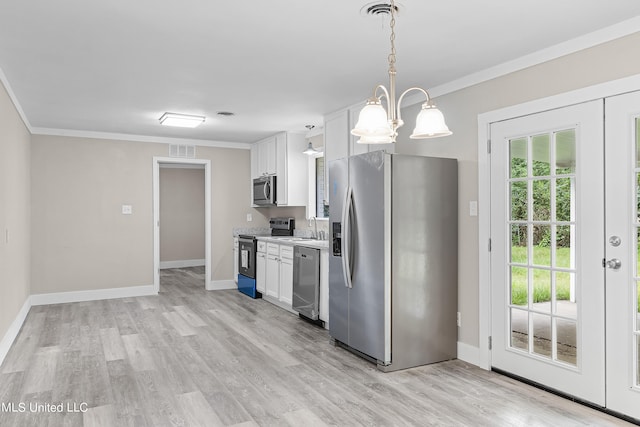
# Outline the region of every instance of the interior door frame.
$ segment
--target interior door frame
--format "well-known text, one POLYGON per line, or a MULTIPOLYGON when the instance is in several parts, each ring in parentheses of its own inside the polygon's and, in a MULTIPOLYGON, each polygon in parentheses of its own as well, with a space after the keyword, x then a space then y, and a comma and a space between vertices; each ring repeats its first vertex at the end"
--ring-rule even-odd
POLYGON ((491 333, 491 261, 490 257, 491 221, 491 202, 490 125, 494 123, 546 111, 618 95, 628 92, 640 90, 640 74, 595 85, 548 97, 483 113, 478 115, 478 202, 479 206, 478 217, 479 283, 479 342, 478 353, 475 361, 477 366, 490 371, 492 366, 490 345, 491 333))
POLYGON ((211 226, 211 161, 207 159, 194 159, 163 157, 153 156, 153 221, 154 237, 153 241, 154 263, 154 292, 159 292, 160 278, 160 225, 159 221, 160 209, 160 185, 159 172, 161 164, 184 165, 195 165, 204 166, 205 174, 205 289, 209 289, 211 280, 211 261, 212 249, 211 226))

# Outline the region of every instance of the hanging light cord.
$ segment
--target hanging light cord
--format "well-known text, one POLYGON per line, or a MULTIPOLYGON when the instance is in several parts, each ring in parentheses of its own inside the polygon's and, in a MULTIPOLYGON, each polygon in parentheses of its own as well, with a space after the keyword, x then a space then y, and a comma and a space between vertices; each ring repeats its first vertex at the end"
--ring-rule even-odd
POLYGON ((396 55, 395 40, 395 1, 391 0, 390 5, 391 20, 390 23, 391 32, 390 39, 391 50, 388 58, 389 66, 390 70, 395 70, 396 55))

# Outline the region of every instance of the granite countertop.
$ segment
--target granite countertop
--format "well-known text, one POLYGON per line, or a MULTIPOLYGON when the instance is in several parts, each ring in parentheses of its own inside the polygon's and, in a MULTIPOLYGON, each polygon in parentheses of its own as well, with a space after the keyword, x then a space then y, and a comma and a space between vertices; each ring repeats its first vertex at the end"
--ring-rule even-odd
POLYGON ((281 244, 285 244, 295 246, 303 246, 315 248, 320 249, 329 249, 329 242, 326 240, 320 240, 301 237, 291 236, 257 236, 257 239, 263 241, 276 243, 281 244))

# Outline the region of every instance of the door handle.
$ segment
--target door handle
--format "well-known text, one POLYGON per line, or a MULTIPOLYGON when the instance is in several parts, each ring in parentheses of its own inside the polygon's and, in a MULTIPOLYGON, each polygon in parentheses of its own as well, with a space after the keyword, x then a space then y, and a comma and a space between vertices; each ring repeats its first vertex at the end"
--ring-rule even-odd
POLYGON ((614 259, 607 260, 603 259, 603 267, 609 268, 615 270, 617 270, 621 268, 621 264, 622 264, 620 260, 616 258, 612 258, 614 259))

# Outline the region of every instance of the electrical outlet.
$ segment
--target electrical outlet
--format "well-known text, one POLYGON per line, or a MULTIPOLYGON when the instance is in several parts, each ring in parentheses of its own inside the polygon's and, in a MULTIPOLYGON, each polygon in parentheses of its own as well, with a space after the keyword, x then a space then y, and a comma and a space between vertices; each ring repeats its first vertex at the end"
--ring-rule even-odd
POLYGON ((122 214, 125 215, 131 215, 132 213, 132 205, 122 205, 122 214))
POLYGON ((457 312, 457 326, 460 327, 461 327, 461 313, 459 312, 457 312))

